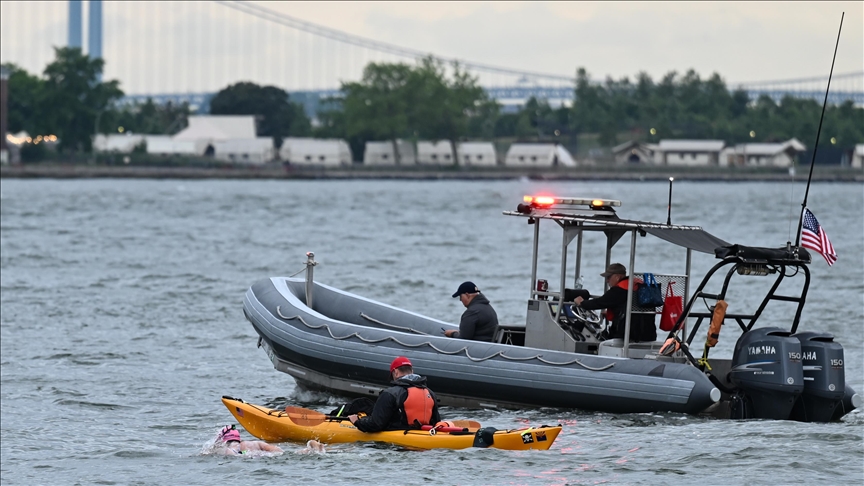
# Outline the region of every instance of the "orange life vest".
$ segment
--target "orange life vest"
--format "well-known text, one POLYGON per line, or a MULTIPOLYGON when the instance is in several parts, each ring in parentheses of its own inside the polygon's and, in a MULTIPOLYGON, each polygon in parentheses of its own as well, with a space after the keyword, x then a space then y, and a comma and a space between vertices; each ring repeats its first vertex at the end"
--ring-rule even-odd
POLYGON ((431 425, 431 420, 435 401, 427 388, 413 387, 406 388, 408 395, 403 406, 409 426, 426 425, 431 425))
MULTIPOLYGON (((612 308, 606 308, 605 316, 608 322, 614 321, 616 314, 612 308)), ((615 286, 626 290, 624 291, 628 290, 629 278, 619 281, 615 286)), ((637 287, 640 282, 636 281, 637 287)))

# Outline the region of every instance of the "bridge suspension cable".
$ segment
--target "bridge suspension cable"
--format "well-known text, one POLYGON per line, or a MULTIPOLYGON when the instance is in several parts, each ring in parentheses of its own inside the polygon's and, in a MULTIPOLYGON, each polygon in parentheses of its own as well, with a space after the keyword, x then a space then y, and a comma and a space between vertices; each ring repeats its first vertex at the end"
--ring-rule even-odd
POLYGON ((266 20, 309 33, 353 45, 389 54, 415 59, 431 56, 447 63, 456 63, 467 68, 490 73, 512 75, 530 78, 572 83, 576 77, 554 74, 533 72, 496 66, 453 58, 442 57, 431 53, 395 45, 366 38, 316 24, 287 15, 249 2, 218 0, 212 0, 218 4, 266 20))

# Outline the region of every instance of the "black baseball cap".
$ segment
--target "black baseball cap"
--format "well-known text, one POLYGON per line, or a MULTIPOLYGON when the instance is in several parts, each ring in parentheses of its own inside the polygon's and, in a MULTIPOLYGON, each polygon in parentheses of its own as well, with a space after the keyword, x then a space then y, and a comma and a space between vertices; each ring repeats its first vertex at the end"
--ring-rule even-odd
POLYGON ((626 270, 625 266, 619 263, 612 263, 607 267, 606 271, 600 274, 604 278, 615 274, 622 275, 626 275, 626 270))
POLYGON ((467 281, 461 284, 456 292, 451 297, 456 298, 464 294, 468 293, 468 294, 481 292, 473 282, 467 281))

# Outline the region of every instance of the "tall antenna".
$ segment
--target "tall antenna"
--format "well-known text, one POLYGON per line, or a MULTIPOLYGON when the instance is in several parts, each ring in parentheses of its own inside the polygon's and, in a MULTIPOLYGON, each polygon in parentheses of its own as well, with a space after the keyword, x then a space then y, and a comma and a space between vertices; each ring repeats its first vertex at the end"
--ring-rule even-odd
POLYGON ((796 241, 795 246, 799 247, 803 222, 803 215, 806 207, 815 161, 827 101, 837 51, 839 44, 840 34, 842 30, 842 25, 845 15, 845 11, 841 15, 841 20, 837 38, 835 45, 835 49, 826 89, 826 93, 824 99, 815 143, 804 197, 802 202, 801 213, 799 217, 799 223, 796 235, 796 241))

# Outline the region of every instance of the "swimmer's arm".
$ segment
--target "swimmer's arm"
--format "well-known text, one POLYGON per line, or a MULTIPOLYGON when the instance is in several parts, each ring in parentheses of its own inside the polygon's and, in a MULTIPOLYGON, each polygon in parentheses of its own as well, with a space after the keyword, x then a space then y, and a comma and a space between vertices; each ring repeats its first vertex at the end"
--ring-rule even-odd
POLYGON ((267 452, 283 452, 283 451, 280 447, 266 443, 267 442, 259 442, 259 447, 263 450, 267 452))

